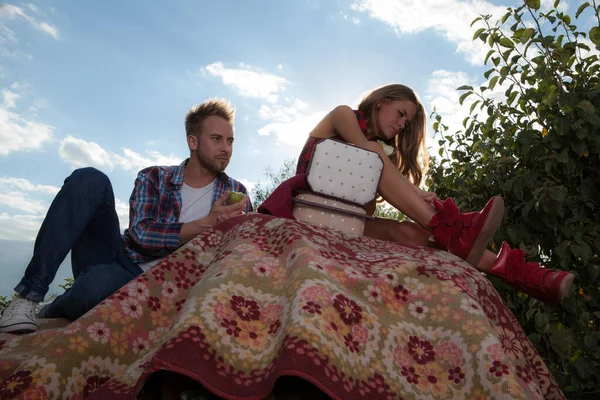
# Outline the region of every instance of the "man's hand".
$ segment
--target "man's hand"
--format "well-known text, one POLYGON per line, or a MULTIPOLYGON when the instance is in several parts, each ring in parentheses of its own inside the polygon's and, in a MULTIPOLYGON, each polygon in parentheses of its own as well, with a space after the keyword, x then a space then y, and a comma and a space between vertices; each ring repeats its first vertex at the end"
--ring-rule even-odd
POLYGON ((189 222, 183 224, 180 233, 179 245, 181 246, 201 233, 204 229, 209 229, 231 217, 243 214, 244 209, 247 201, 247 197, 243 200, 232 205, 222 205, 229 196, 229 191, 226 191, 213 205, 208 215, 201 219, 189 222))
POLYGON ((229 196, 229 191, 227 191, 220 197, 219 197, 213 205, 209 214, 206 218, 215 225, 228 219, 235 216, 243 214, 245 207, 247 199, 245 199, 231 205, 223 205, 229 196))

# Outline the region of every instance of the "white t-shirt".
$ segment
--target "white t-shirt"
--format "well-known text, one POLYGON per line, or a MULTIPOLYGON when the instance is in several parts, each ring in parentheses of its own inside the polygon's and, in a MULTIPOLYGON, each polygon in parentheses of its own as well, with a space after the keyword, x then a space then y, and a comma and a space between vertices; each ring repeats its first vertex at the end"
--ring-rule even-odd
MULTIPOLYGON (((212 200, 215 183, 215 179, 211 183, 204 187, 200 188, 192 188, 184 183, 181 189, 181 195, 182 201, 179 220, 180 223, 186 223, 206 217, 209 213, 212 206, 212 200)), ((163 257, 159 259, 144 263, 138 263, 139 266, 144 272, 164 259, 163 257)))

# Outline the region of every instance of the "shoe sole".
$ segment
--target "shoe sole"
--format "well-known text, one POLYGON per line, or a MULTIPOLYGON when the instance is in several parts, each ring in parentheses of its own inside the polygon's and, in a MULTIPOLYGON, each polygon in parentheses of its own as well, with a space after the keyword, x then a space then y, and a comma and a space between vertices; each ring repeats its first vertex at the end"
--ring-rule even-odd
POLYGON ((37 325, 30 323, 18 323, 12 325, 4 326, 0 329, 0 333, 28 333, 35 332, 37 329, 37 325))
POLYGON ((475 266, 477 266, 481 259, 486 249, 489 242, 501 224, 504 213, 504 200, 499 196, 495 196, 489 213, 483 225, 481 232, 475 240, 474 244, 466 259, 467 262, 475 266))
POLYGON ((559 287, 558 299, 557 301, 559 302, 566 297, 571 286, 575 278, 574 274, 571 273, 565 277, 562 281, 559 287))

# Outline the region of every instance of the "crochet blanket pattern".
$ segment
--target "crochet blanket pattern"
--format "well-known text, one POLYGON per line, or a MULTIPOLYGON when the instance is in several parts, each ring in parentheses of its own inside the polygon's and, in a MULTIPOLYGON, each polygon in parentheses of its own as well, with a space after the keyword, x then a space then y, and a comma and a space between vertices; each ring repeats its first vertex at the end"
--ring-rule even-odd
POLYGON ((519 324, 485 276, 464 261, 447 252, 418 247, 406 247, 361 236, 353 236, 296 221, 252 213, 229 220, 200 235, 65 328, 45 330, 26 335, 0 334, 0 399, 133 399, 153 372, 165 369, 191 377, 224 399, 261 399, 269 395, 278 376, 293 375, 308 380, 334 399, 439 399, 458 398, 481 399, 561 399, 565 398, 519 324))

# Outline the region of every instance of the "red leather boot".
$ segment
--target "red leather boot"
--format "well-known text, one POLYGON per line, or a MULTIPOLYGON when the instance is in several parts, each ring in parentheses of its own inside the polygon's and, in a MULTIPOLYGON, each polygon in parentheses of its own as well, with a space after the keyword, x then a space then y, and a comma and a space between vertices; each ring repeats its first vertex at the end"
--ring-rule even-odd
POLYGON ((439 212, 431 220, 428 225, 432 230, 434 240, 437 245, 458 256, 475 266, 478 264, 489 242, 501 223, 504 211, 504 202, 501 197, 495 196, 489 200, 485 207, 479 212, 462 214, 451 198, 446 199, 443 203, 440 199, 434 199, 434 204, 439 212))
POLYGON ((541 267, 537 262, 526 262, 524 252, 519 249, 511 249, 508 244, 504 242, 496 260, 490 269, 489 273, 499 277, 518 290, 536 299, 549 304, 560 302, 568 293, 570 287, 575 277, 571 272, 557 270, 541 267))

